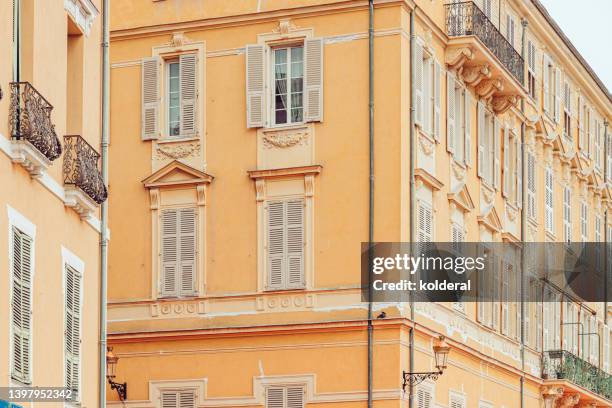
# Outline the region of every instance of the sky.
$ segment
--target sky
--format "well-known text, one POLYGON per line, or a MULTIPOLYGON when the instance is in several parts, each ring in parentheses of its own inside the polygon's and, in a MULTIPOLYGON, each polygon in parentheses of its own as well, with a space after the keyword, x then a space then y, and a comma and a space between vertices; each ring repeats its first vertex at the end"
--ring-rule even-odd
POLYGON ((608 91, 612 91, 612 0, 540 0, 557 23, 580 53, 607 87, 608 91))

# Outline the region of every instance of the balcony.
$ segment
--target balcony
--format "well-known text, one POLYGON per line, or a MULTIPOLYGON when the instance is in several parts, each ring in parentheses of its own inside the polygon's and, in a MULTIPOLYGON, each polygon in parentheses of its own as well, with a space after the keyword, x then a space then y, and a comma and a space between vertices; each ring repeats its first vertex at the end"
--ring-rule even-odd
POLYGON ((498 113, 502 113, 510 107, 515 105, 524 94, 524 62, 522 57, 483 12, 473 1, 446 4, 446 28, 449 39, 446 62, 450 69, 455 71, 468 86, 472 86, 479 97, 491 102, 492 108, 498 113))
POLYGON ((612 376, 573 354, 567 351, 561 350, 543 352, 542 373, 545 386, 553 385, 555 390, 559 395, 555 399, 572 398, 578 400, 582 403, 589 403, 593 404, 584 406, 610 406, 612 403, 612 376))
POLYGON ((65 202, 66 206, 73 208, 80 214, 81 218, 86 218, 93 213, 98 205, 106 200, 107 196, 107 190, 103 182, 98 166, 99 155, 95 149, 90 145, 79 135, 64 136, 64 144, 65 148, 63 168, 63 172, 65 188, 65 202))
POLYGON ((33 177, 39 177, 50 164, 62 154, 62 148, 51 120, 52 105, 28 82, 10 82, 11 94, 9 113, 9 123, 12 140, 12 160, 23 165, 33 177))

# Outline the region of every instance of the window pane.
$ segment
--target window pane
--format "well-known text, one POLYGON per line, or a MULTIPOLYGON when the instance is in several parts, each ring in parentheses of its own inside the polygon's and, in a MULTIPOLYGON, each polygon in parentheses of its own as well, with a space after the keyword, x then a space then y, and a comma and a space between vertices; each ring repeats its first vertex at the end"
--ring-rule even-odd
POLYGON ((173 62, 168 64, 168 104, 167 108, 168 116, 168 136, 180 136, 180 111, 179 88, 179 62, 173 62))
POLYGON ((283 124, 287 122, 287 114, 285 110, 277 110, 276 113, 275 119, 275 123, 279 124, 283 124))

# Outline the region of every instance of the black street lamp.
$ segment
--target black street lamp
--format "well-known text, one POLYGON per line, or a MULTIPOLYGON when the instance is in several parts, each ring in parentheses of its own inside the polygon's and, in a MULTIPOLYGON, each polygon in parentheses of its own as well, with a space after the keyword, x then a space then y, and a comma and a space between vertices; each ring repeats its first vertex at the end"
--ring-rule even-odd
POLYGON ((116 366, 119 358, 115 356, 112 352, 113 348, 109 346, 107 349, 106 358, 107 372, 106 376, 112 390, 116 390, 120 400, 123 401, 127 398, 127 382, 119 383, 113 382, 116 374, 116 366))
POLYGON ((445 341, 445 336, 440 336, 433 347, 435 363, 436 365, 437 371, 427 372, 409 372, 403 371, 403 382, 402 387, 403 391, 406 391, 406 385, 414 386, 428 379, 437 380, 439 376, 443 374, 443 372, 447 367, 447 360, 450 350, 450 346, 445 341))

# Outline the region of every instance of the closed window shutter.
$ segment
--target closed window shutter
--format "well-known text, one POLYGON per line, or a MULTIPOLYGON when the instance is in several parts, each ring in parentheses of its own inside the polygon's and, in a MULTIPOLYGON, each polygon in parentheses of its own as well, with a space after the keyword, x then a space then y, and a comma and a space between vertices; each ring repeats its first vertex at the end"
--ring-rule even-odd
POLYGON ((161 408, 178 408, 178 393, 176 392, 162 392, 160 397, 161 401, 161 408))
POLYGON ((433 400, 432 391, 423 387, 419 387, 417 390, 417 405, 416 403, 417 408, 433 408, 433 400))
POLYGON ((268 289, 278 289, 302 287, 305 285, 304 278, 304 200, 291 200, 289 201, 277 201, 269 202, 267 206, 268 210, 268 289))
POLYGON ((464 151, 465 159, 465 165, 472 166, 471 143, 472 126, 471 117, 472 98, 468 89, 465 89, 464 95, 465 99, 465 153, 464 151))
POLYGON ((310 122, 323 120, 323 39, 319 38, 305 39, 305 85, 304 83, 306 110, 305 119, 310 122))
POLYGON ((450 401, 449 408, 465 408, 465 399, 461 397, 453 395, 450 397, 450 401))
POLYGON ((303 200, 287 201, 287 218, 286 222, 287 226, 287 261, 286 263, 288 270, 287 282, 289 287, 300 287, 304 286, 303 275, 303 267, 304 261, 303 257, 304 241, 303 221, 304 215, 304 204, 303 200))
POLYGON ((433 242, 432 235, 432 210, 428 207, 422 204, 418 208, 418 242, 433 242))
POLYGON ((196 128, 197 110, 196 106, 197 94, 197 54, 184 54, 180 56, 180 62, 179 66, 180 72, 180 132, 182 136, 191 135, 196 134, 196 128))
POLYGON ((12 261, 12 298, 11 303, 13 340, 12 349, 12 378, 26 384, 31 382, 31 369, 30 365, 31 347, 32 281, 31 261, 33 240, 15 227, 12 231, 13 244, 12 261))
POLYGON ((496 269, 499 273, 493 273, 493 282, 491 294, 492 304, 492 327, 496 330, 500 328, 500 304, 499 299, 501 298, 500 294, 501 286, 499 270, 500 264, 498 257, 494 257, 493 260, 496 269))
POLYGON ((435 140, 438 141, 440 140, 441 103, 441 66, 439 62, 435 60, 434 67, 434 72, 433 83, 434 87, 433 96, 434 103, 433 116, 433 135, 435 140))
POLYGON ((446 76, 447 80, 447 150, 453 155, 455 151, 455 134, 456 130, 455 115, 455 92, 456 92, 454 79, 453 74, 449 71, 446 76))
POLYGON ((263 45, 247 45, 246 50, 246 85, 247 93, 246 97, 247 107, 247 127, 252 128, 260 127, 264 126, 264 67, 265 49, 263 45))
POLYGON ((160 59, 157 57, 143 59, 141 68, 142 82, 142 132, 141 136, 142 140, 148 140, 157 139, 159 135, 159 71, 160 59))
POLYGON ((536 190, 535 167, 535 159, 534 155, 529 151, 527 154, 527 215, 532 218, 536 218, 536 190))
POLYGON ((564 217, 564 243, 571 243, 571 232, 572 234, 571 225, 571 189, 568 187, 564 187, 564 199, 563 203, 564 209, 563 213, 564 217))
POLYGON ((578 129, 578 135, 579 149, 581 150, 583 149, 585 145, 584 134, 584 107, 582 103, 582 99, 580 95, 577 99, 578 116, 579 120, 578 129))
POLYGON ((493 171, 493 184, 496 189, 499 189, 500 185, 501 169, 500 165, 501 155, 500 125, 498 118, 494 118, 493 135, 493 151, 494 155, 493 164, 494 164, 493 171))
POLYGON ((424 106, 423 99, 424 77, 423 45, 416 41, 415 42, 415 48, 413 56, 414 60, 413 66, 415 71, 414 74, 415 103, 415 124, 422 126, 423 124, 423 112, 424 106))
POLYGON ((502 301, 501 303, 502 309, 501 332, 506 335, 510 334, 509 333, 509 289, 511 268, 508 263, 504 262, 502 272, 503 270, 502 285, 502 301))
POLYGON ((485 111, 483 103, 480 100, 477 105, 478 115, 478 149, 477 156, 478 154, 477 172, 478 176, 482 178, 484 175, 484 171, 485 141, 486 137, 485 132, 485 111))
POLYGON ((196 269, 196 218, 197 220, 195 208, 184 208, 179 210, 179 233, 180 261, 179 265, 180 277, 180 296, 191 296, 195 295, 196 269))
POLYGON ((195 393, 194 391, 181 391, 178 393, 178 397, 179 403, 178 408, 196 408, 195 393))
POLYGON ((269 387, 266 391, 266 408, 304 408, 304 388, 300 386, 284 386, 282 387, 269 387))
POLYGON ((516 150, 517 154, 516 161, 516 167, 515 172, 516 170, 517 190, 517 204, 519 208, 522 208, 523 190, 523 167, 522 153, 523 155, 522 148, 523 150, 522 144, 520 138, 516 137, 516 143, 517 147, 516 150))
POLYGON ((548 114, 550 114, 550 62, 549 58, 545 53, 543 63, 543 76, 544 98, 544 111, 548 114))
POLYGON ((180 209, 166 209, 162 211, 161 218, 162 235, 161 240, 161 262, 162 266, 161 291, 161 296, 195 296, 196 271, 197 239, 196 233, 197 219, 195 208, 182 208, 180 209))
POLYGON ((432 135, 433 131, 432 125, 433 103, 433 83, 432 81, 433 77, 432 73, 433 69, 433 62, 431 58, 423 59, 423 129, 427 135, 432 135))
POLYGON ((602 355, 603 360, 602 365, 603 370, 608 373, 610 372, 610 329, 608 325, 603 325, 603 357, 602 355))
POLYGON ((510 146, 509 135, 510 131, 506 125, 503 130, 503 184, 503 188, 502 193, 505 198, 511 190, 510 180, 511 180, 509 168, 510 166, 510 146))
POLYGON ((73 268, 67 265, 65 272, 66 283, 65 304, 65 354, 66 358, 65 363, 65 385, 75 393, 78 399, 80 371, 81 315, 81 275, 73 268))
POLYGON ((178 267, 177 263, 179 258, 177 241, 178 239, 178 211, 175 209, 167 209, 162 211, 161 218, 161 263, 162 267, 161 280, 161 296, 178 296, 178 267))
POLYGON ((546 168, 545 173, 545 207, 546 211, 545 218, 545 224, 546 230, 550 232, 554 232, 554 222, 553 218, 554 212, 553 207, 554 203, 553 190, 553 173, 551 168, 546 168))
POLYGON ((561 71, 558 67, 554 69, 555 79, 555 91, 554 100, 555 106, 554 119, 559 124, 561 115, 560 116, 561 96, 561 71))

